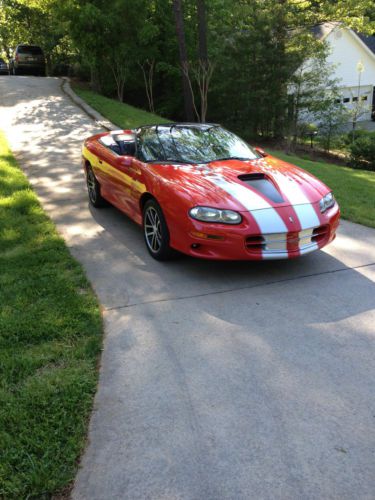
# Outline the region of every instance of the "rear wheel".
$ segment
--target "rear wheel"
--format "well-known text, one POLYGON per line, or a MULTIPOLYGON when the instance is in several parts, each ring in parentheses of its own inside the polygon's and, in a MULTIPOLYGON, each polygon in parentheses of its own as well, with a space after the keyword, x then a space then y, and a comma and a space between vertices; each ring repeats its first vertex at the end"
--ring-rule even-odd
POLYGON ((91 166, 87 166, 86 181, 87 185, 89 200, 91 205, 97 208, 103 207, 106 203, 103 197, 101 196, 100 185, 95 176, 91 166))
POLYGON ((169 245, 169 232, 164 215, 160 206, 153 198, 145 204, 143 212, 143 225, 145 242, 148 250, 152 257, 157 260, 162 261, 172 259, 174 252, 169 245))

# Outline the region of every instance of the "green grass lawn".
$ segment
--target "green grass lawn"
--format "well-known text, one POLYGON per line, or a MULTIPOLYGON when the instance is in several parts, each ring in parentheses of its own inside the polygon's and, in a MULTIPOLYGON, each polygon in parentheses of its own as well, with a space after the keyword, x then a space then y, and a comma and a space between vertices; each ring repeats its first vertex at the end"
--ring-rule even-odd
MULTIPOLYGON (((270 153, 284 160, 302 167, 316 176, 324 182, 333 190, 341 208, 343 218, 369 226, 375 227, 375 172, 357 170, 328 163, 303 159, 299 157, 286 154, 280 151, 270 151, 270 153)), ((121 128, 129 128, 147 124, 166 122, 166 120, 150 113, 102 96, 94 92, 74 86, 74 90, 87 102, 104 116, 121 128)))
POLYGON ((83 89, 77 86, 72 86, 75 92, 90 105, 105 117, 111 121, 117 126, 123 129, 134 128, 141 125, 163 123, 167 123, 171 121, 146 111, 112 99, 108 98, 89 90, 83 89))
POLYGON ((300 157, 286 154, 280 151, 274 151, 268 150, 269 153, 283 160, 294 164, 308 171, 320 179, 332 189, 340 205, 343 218, 375 228, 375 172, 354 169, 323 162, 304 159, 300 157))
POLYGON ((0 134, 0 498, 49 498, 52 494, 68 488, 75 475, 78 459, 84 447, 87 426, 97 382, 97 363, 102 341, 102 321, 97 299, 90 287, 80 265, 73 259, 51 221, 43 211, 35 195, 8 148, 4 135, 0 134))

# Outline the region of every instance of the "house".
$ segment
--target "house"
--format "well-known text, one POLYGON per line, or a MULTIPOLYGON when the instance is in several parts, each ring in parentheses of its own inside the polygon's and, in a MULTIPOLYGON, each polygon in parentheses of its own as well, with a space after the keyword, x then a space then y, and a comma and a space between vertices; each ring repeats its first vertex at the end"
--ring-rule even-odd
POLYGON ((328 64, 333 65, 335 77, 337 78, 342 101, 348 109, 352 109, 358 105, 358 101, 361 101, 361 111, 357 120, 365 122, 375 118, 375 36, 368 36, 358 33, 338 22, 326 22, 313 27, 312 32, 318 39, 327 43, 329 48, 328 64))

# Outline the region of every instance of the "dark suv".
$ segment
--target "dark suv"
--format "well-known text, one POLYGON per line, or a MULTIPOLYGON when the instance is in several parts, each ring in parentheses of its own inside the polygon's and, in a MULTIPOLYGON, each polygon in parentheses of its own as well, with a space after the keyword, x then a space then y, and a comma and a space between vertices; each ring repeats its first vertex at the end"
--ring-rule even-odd
POLYGON ((9 64, 9 68, 10 74, 15 75, 26 73, 30 73, 36 75, 45 76, 46 67, 44 54, 41 48, 37 46, 31 45, 18 45, 15 50, 14 55, 9 64))

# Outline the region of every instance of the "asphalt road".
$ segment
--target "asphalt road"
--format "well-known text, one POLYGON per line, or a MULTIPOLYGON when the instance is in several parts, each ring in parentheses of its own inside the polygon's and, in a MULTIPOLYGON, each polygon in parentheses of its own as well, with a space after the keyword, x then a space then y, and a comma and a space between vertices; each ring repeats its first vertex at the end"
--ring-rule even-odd
POLYGON ((89 210, 80 162, 81 140, 99 129, 61 90, 58 78, 0 77, 0 128, 5 130, 13 150, 50 216, 67 242, 72 254, 83 264, 103 306, 106 331, 99 386, 90 427, 89 441, 73 493, 73 499, 164 499, 375 499, 375 348, 375 231, 343 221, 337 240, 326 249, 293 261, 254 263, 220 263, 200 261, 185 257, 170 263, 153 262, 144 246, 140 229, 115 209, 89 210))

